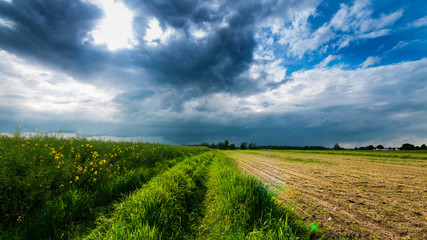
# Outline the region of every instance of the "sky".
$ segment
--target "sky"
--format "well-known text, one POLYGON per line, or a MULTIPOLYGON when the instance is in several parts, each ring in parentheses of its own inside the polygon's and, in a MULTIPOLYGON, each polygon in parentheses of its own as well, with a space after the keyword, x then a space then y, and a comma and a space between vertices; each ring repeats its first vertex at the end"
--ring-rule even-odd
POLYGON ((22 124, 24 132, 34 132, 36 128, 43 132, 58 131, 79 136, 112 139, 126 139, 173 144, 193 144, 228 140, 235 143, 252 142, 262 145, 277 145, 300 146, 311 145, 332 147, 336 142, 345 147, 373 145, 399 146, 407 142, 417 145, 427 144, 427 5, 424 0, 356 0, 352 1, 320 0, 205 0, 123 0, 0 0, 0 132, 9 133, 22 124))

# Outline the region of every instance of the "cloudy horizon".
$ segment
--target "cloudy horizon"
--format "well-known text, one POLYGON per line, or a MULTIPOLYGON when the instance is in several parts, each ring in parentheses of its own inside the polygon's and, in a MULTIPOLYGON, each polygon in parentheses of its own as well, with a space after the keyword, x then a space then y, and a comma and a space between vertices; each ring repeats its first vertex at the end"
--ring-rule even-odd
POLYGON ((194 0, 172 1, 61 0, 57 1, 0 0, 0 132, 11 132, 21 124, 26 132, 58 130, 87 137, 125 138, 174 144, 194 144, 227 140, 238 144, 242 142, 253 142, 263 145, 283 145, 294 146, 319 145, 330 147, 337 143, 345 147, 373 145, 398 146, 407 142, 417 145, 427 144, 427 6, 419 0, 409 2, 356 0, 352 1, 320 0, 296 1, 270 0, 256 1, 194 0))

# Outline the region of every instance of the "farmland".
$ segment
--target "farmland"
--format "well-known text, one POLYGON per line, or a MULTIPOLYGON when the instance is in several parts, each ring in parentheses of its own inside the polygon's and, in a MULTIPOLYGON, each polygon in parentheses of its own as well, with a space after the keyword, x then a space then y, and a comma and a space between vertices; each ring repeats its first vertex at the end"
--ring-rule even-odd
POLYGON ((95 141, 81 138, 65 138, 40 134, 25 138, 17 132, 12 136, 0 136, 0 200, 1 206, 0 239, 244 239, 320 239, 324 233, 316 224, 301 221, 292 209, 280 204, 274 194, 259 180, 240 171, 234 161, 220 152, 201 147, 176 146, 144 143, 95 141))
POLYGON ((386 151, 251 151, 247 151, 228 151, 228 155, 237 161, 238 167, 244 171, 261 179, 266 183, 275 188, 281 202, 294 208, 302 219, 307 222, 318 222, 322 228, 328 229, 331 237, 341 237, 363 239, 427 239, 427 211, 426 207, 427 197, 427 152, 386 151))

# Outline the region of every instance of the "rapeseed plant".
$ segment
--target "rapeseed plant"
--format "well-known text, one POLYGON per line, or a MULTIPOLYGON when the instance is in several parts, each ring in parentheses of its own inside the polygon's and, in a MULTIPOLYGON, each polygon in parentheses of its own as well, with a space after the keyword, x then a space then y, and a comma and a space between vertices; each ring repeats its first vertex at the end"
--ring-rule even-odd
MULTIPOLYGON (((156 174, 167 169, 178 161, 171 159, 184 157, 182 149, 191 154, 197 154, 208 150, 200 148, 142 143, 130 143, 124 142, 118 143, 90 140, 79 138, 65 138, 61 135, 38 134, 30 137, 23 137, 20 131, 24 126, 20 126, 12 136, 0 135, 0 199, 8 199, 0 209, 0 215, 4 217, 0 221, 0 239, 17 234, 24 238, 56 238, 65 233, 45 226, 45 233, 38 232, 37 227, 55 221, 59 223, 61 228, 81 222, 80 216, 70 216, 60 203, 63 195, 74 189, 79 194, 90 193, 91 199, 87 206, 94 209, 110 204, 115 199, 130 191, 139 187, 146 181, 156 174), (158 154, 148 154, 146 150, 154 148, 162 148, 162 152, 158 154), (152 170, 139 172, 136 176, 134 172, 141 168, 152 170), (16 225, 19 216, 24 224, 16 225), (122 181, 123 177, 130 180, 122 181)), ((96 211, 91 210, 89 215, 93 218, 96 211)))

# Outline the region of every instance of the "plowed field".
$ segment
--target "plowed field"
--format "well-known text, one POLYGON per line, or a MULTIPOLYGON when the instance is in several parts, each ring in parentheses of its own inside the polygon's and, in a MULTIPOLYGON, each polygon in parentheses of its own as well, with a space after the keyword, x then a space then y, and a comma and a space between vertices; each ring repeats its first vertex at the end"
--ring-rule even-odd
POLYGON ((294 206, 301 217, 308 222, 318 222, 320 226, 329 230, 332 238, 344 236, 351 239, 427 239, 427 153, 417 154, 398 152, 392 154, 379 152, 368 153, 364 152, 300 151, 246 151, 228 151, 229 156, 235 159, 239 167, 246 172, 259 177, 270 185, 275 187, 282 202, 294 206))

